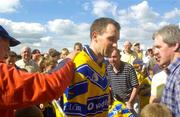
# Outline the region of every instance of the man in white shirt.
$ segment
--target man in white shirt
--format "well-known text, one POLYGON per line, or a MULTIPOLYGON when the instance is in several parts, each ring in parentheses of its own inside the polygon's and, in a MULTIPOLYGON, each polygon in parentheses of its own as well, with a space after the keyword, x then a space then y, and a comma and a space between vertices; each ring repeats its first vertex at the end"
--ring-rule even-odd
POLYGON ((154 75, 152 79, 151 90, 151 94, 150 98, 149 103, 159 103, 161 99, 163 93, 164 87, 166 83, 167 78, 167 74, 164 69, 163 71, 162 69, 162 71, 154 75))
POLYGON ((126 62, 132 65, 133 65, 133 61, 137 58, 138 58, 136 52, 135 53, 132 49, 131 51, 132 44, 130 43, 132 42, 126 41, 124 43, 124 49, 121 53, 121 60, 124 62, 126 62))
POLYGON ((31 59, 31 48, 29 47, 23 47, 21 50, 21 55, 22 59, 18 60, 16 63, 16 64, 19 68, 24 69, 29 72, 32 73, 39 71, 39 68, 35 61, 31 59))

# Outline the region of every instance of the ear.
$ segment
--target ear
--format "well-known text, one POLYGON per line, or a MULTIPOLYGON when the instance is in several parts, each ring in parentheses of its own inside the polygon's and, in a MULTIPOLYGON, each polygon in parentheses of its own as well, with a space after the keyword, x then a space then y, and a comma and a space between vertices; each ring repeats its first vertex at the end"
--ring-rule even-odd
POLYGON ((97 34, 98 36, 97 32, 94 31, 92 34, 92 40, 96 42, 97 42, 97 34))
POLYGON ((175 52, 179 52, 180 50, 180 43, 176 43, 175 46, 174 50, 175 52))

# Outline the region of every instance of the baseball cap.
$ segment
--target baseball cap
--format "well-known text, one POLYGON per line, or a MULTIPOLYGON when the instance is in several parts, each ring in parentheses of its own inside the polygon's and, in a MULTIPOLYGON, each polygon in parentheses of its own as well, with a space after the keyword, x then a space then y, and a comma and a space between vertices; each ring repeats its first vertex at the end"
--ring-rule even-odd
POLYGON ((135 59, 133 62, 133 66, 135 64, 141 65, 144 65, 143 61, 139 59, 135 59))
POLYGON ((133 46, 141 45, 140 44, 140 43, 134 43, 133 46))
MULTIPOLYGON (((15 46, 21 43, 20 42, 20 41, 17 40, 9 35, 7 31, 0 25, 0 37, 3 37, 4 38, 9 40, 9 45, 11 46, 15 46)), ((0 39, 1 39, 2 38, 0 38, 0 39)))

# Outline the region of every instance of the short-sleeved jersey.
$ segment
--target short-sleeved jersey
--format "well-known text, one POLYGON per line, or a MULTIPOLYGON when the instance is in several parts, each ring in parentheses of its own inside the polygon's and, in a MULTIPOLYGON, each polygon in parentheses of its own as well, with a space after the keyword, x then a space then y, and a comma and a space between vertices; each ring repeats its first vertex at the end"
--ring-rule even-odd
POLYGON ((64 111, 67 116, 91 116, 96 117, 94 116, 101 117, 106 117, 108 114, 108 101, 109 91, 108 84, 106 76, 106 66, 104 62, 101 67, 96 63, 96 58, 91 49, 87 46, 85 46, 83 50, 76 56, 74 60, 76 67, 75 73, 75 77, 68 88, 65 93, 64 104, 64 111))

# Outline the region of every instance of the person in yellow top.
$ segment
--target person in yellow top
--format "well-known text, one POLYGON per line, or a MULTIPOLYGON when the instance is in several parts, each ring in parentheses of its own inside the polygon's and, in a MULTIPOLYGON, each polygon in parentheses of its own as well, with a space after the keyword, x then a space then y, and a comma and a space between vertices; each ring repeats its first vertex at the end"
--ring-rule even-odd
POLYGON ((137 59, 143 60, 143 52, 140 48, 140 43, 135 43, 133 44, 134 52, 138 53, 137 54, 137 59))
POLYGON ((133 65, 134 60, 138 58, 137 53, 132 50, 131 49, 132 45, 131 42, 127 41, 125 41, 124 44, 124 49, 121 53, 121 60, 130 64, 133 65))
POLYGON ((134 68, 135 68, 138 80, 140 86, 139 91, 139 104, 140 110, 146 105, 149 103, 150 94, 151 86, 152 75, 154 75, 150 72, 152 71, 149 71, 150 74, 149 75, 146 69, 144 70, 142 70, 144 64, 142 60, 138 59, 136 59, 133 63, 134 68))
POLYGON ((135 59, 133 63, 133 66, 135 69, 138 81, 139 84, 141 84, 141 83, 145 78, 147 76, 146 69, 143 69, 143 65, 144 65, 143 61, 139 59, 135 59))
POLYGON ((140 103, 140 110, 142 110, 148 103, 149 105, 150 94, 151 88, 151 84, 152 78, 149 76, 147 77, 141 82, 140 87, 139 93, 140 103))
POLYGON ((75 57, 74 62, 76 66, 75 73, 75 77, 72 81, 70 85, 65 92, 64 101, 64 106, 63 110, 68 117, 71 116, 84 116, 103 117, 107 117, 108 115, 108 107, 109 87, 107 79, 106 69, 106 65, 104 59, 104 57, 109 57, 111 54, 114 48, 117 48, 117 42, 119 38, 119 35, 120 27, 119 23, 114 20, 110 18, 101 17, 103 18, 96 19, 91 26, 90 31, 90 35, 91 41, 89 46, 84 46, 83 50, 75 57))

